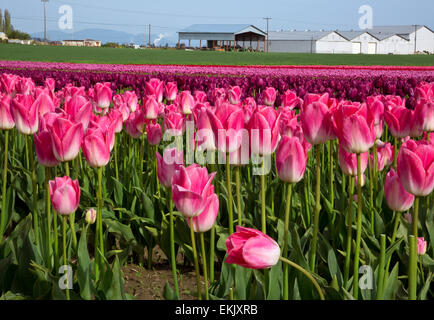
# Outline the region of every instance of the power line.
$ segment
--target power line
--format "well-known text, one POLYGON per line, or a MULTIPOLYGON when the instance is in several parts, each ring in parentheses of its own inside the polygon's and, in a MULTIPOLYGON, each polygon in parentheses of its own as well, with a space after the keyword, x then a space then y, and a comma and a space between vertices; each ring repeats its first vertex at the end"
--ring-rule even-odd
POLYGON ((44 41, 46 44, 47 40, 46 25, 46 3, 49 1, 47 0, 41 0, 42 3, 43 1, 44 7, 44 41))

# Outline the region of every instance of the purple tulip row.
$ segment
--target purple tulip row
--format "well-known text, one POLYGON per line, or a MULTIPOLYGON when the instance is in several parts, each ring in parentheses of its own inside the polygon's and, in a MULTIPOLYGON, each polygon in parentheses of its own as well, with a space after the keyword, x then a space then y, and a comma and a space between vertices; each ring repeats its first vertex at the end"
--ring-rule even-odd
POLYGON ((287 67, 257 66, 243 67, 211 66, 163 66, 141 65, 102 65, 11 61, 0 61, 0 72, 6 72, 32 78, 39 85, 43 85, 46 78, 55 78, 55 87, 59 90, 71 83, 77 86, 84 86, 86 90, 99 82, 110 82, 113 90, 126 89, 134 91, 138 97, 143 97, 146 93, 145 83, 155 76, 165 82, 176 82, 179 90, 204 91, 210 97, 214 88, 228 88, 232 86, 240 86, 243 99, 251 96, 260 104, 264 104, 259 93, 268 87, 274 87, 278 92, 276 104, 280 105, 281 95, 289 89, 295 91, 298 96, 302 97, 309 93, 327 93, 333 98, 364 102, 369 95, 396 95, 406 98, 406 107, 415 108, 415 89, 422 81, 429 82, 434 81, 433 69, 429 67, 413 67, 414 69, 394 67, 327 67, 321 66, 287 67))

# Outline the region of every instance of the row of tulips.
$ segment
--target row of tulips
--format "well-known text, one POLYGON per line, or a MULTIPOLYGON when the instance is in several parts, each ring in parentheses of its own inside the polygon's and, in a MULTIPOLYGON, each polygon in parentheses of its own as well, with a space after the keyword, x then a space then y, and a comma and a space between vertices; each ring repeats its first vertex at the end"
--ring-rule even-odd
POLYGON ((234 67, 182 66, 151 66, 71 64, 12 61, 0 61, 0 72, 17 74, 23 77, 30 77, 38 84, 42 86, 46 78, 54 78, 57 91, 72 83, 77 87, 84 86, 87 91, 97 83, 110 82, 113 90, 122 90, 126 89, 134 91, 138 97, 143 98, 148 94, 145 83, 156 77, 166 82, 176 82, 179 90, 200 91, 205 92, 211 102, 212 93, 215 88, 228 88, 232 86, 240 86, 243 100, 248 97, 253 97, 259 105, 264 103, 261 92, 268 87, 274 87, 278 92, 276 104, 281 105, 281 95, 289 89, 295 91, 298 96, 303 97, 308 93, 316 93, 321 94, 327 91, 332 98, 363 102, 370 95, 396 95, 407 98, 406 103, 407 107, 414 108, 418 97, 417 87, 422 81, 429 82, 434 81, 430 67, 425 70, 401 70, 397 69, 385 70, 349 68, 296 68, 272 67, 268 68, 234 67))
MULTIPOLYGON (((423 255, 427 244, 419 234, 419 201, 425 208, 424 220, 433 213, 429 203, 434 183, 434 83, 422 83, 416 90, 414 110, 406 108, 406 100, 398 96, 384 95, 369 96, 364 103, 333 99, 328 93, 299 95, 289 89, 280 95, 274 87, 266 87, 261 93, 262 106, 252 97, 244 97, 241 87, 216 88, 210 92, 179 90, 176 82, 153 78, 145 83, 145 96, 141 100, 134 91, 113 92, 111 83, 98 83, 88 89, 68 84, 56 92, 54 79, 46 78, 43 86, 37 86, 32 79, 9 74, 1 74, 0 127, 4 132, 4 162, 0 234, 9 239, 12 215, 9 211, 7 185, 9 132, 16 126, 14 149, 25 136, 26 168, 31 174, 33 233, 36 246, 43 248, 48 268, 61 265, 58 243, 57 217, 51 217, 49 204, 45 206, 44 225, 42 233, 38 203, 38 176, 33 159, 33 144, 39 165, 45 167, 45 187, 55 212, 63 217, 63 264, 67 265, 74 255, 82 256, 77 238, 75 213, 80 203, 80 185, 95 167, 96 210, 87 210, 86 222, 96 221, 92 280, 104 285, 109 254, 103 226, 105 221, 106 233, 114 227, 102 216, 108 202, 103 196, 105 171, 109 170, 121 187, 133 195, 134 176, 138 178, 145 214, 154 201, 169 210, 169 222, 162 208, 161 217, 135 217, 144 223, 138 227, 148 246, 148 263, 152 264, 153 237, 159 240, 169 237, 169 247, 165 252, 169 259, 173 273, 174 298, 180 298, 177 277, 175 219, 172 202, 189 227, 191 248, 182 247, 194 264, 197 280, 197 297, 210 298, 210 286, 215 280, 216 233, 224 220, 226 229, 218 235, 225 241, 227 254, 220 281, 220 295, 232 298, 243 298, 241 287, 247 278, 235 265, 253 269, 268 269, 261 275, 266 298, 273 289, 273 280, 281 284, 283 299, 290 297, 290 266, 301 272, 315 288, 311 297, 324 299, 327 289, 321 287, 318 280, 320 247, 327 236, 333 243, 333 250, 343 252, 343 274, 338 285, 335 270, 333 289, 359 299, 359 266, 362 254, 367 255, 366 241, 362 239, 364 198, 362 187, 369 181, 369 198, 366 236, 380 245, 376 298, 383 298, 393 252, 400 243, 396 240, 401 214, 413 206, 411 234, 408 238, 408 298, 416 299, 418 286, 425 290, 424 266, 417 267, 417 254, 423 255), (375 237, 376 218, 383 213, 373 194, 381 194, 382 171, 393 165, 386 176, 383 190, 387 204, 395 214, 389 253, 386 255, 386 234, 375 237), (290 248, 295 248, 290 232, 298 233, 297 228, 304 228, 308 237, 308 260, 301 254, 305 267, 293 261, 290 248), (253 187, 259 175, 260 201, 248 206, 242 194, 243 180, 253 187), (278 180, 282 181, 283 232, 275 234, 280 225, 275 218, 278 180), (341 169, 341 194, 336 196, 343 203, 339 211, 335 200, 335 156, 341 169), (195 233, 199 234, 205 290, 201 289, 199 254, 196 245, 195 233), (314 173, 314 204, 311 216, 310 179, 304 176, 314 173), (197 151, 208 156, 201 166, 194 161, 197 151), (321 186, 326 172, 328 198, 321 193, 321 186), (324 228, 324 212, 321 203, 328 207, 328 227, 324 228), (245 226, 257 227, 255 215, 248 210, 259 213, 260 231, 245 226), (343 220, 346 226, 340 236, 336 220, 343 220), (281 278, 275 275, 280 262, 284 263, 281 278), (235 202, 232 193, 232 170, 235 174, 235 202), (72 249, 66 245, 68 223, 72 249), (206 236, 209 231, 209 260, 206 253, 206 236), (353 221, 353 202, 357 203, 355 227, 353 221), (296 213, 295 202, 304 208, 303 214, 296 213), (281 238, 280 244, 269 236, 270 232, 281 238), (53 171, 65 176, 50 179, 53 171), (347 192, 345 174, 350 178, 347 192), (238 217, 234 219, 233 201, 238 217), (303 190, 297 183, 304 179, 303 190), (220 161, 213 161, 216 151, 220 161), (186 152, 181 151, 185 139, 186 152), (323 166, 326 155, 328 168, 323 166), (355 243, 353 237, 354 226, 356 230, 355 243), (86 159, 83 164, 80 150, 86 159), (281 104, 275 105, 279 95, 281 104), (357 185, 357 196, 352 194, 357 185), (368 178, 364 174, 369 166, 368 178), (175 136, 175 142, 167 144, 175 136)), ((123 208, 119 208, 119 220, 124 223, 123 208)), ((431 272, 426 279, 430 284, 431 272)))

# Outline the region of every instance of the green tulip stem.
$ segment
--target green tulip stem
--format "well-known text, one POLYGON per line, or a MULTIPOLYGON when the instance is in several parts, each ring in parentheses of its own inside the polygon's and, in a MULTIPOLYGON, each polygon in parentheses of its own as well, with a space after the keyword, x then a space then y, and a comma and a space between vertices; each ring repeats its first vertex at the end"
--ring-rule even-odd
POLYGON ((205 296, 205 300, 209 300, 208 283, 207 269, 206 256, 205 247, 204 236, 202 232, 200 234, 201 249, 202 261, 203 266, 204 284, 205 296))
POLYGON ((114 150, 114 154, 115 170, 115 176, 116 180, 119 180, 119 174, 118 163, 118 159, 117 152, 118 154, 117 148, 118 150, 117 145, 117 139, 115 138, 114 150))
POLYGON ((409 257, 408 280, 408 284, 409 300, 416 300, 417 296, 417 239, 418 238, 413 235, 409 235, 409 257))
POLYGON ((39 219, 37 209, 37 188, 36 173, 35 168, 33 150, 32 137, 33 136, 29 135, 27 137, 29 149, 28 148, 30 166, 31 170, 32 189, 33 195, 33 209, 32 207, 33 212, 34 226, 36 245, 39 246, 40 242, 39 235, 39 219))
POLYGON ((229 225, 228 227, 229 231, 229 235, 230 235, 234 232, 233 229, 233 216, 232 199, 231 180, 230 161, 229 157, 229 153, 227 153, 226 156, 226 178, 228 197, 228 213, 229 225))
POLYGON ((278 258, 283 262, 293 267, 301 272, 312 282, 316 289, 319 295, 321 300, 325 300, 324 294, 323 293, 318 283, 311 274, 306 270, 297 264, 283 257, 278 258))
MULTIPOLYGON (((77 249, 77 239, 75 231, 75 212, 69 216, 71 232, 73 241, 74 249, 77 249)), ((65 162, 65 168, 66 176, 70 177, 70 172, 69 163, 67 162, 65 162)), ((77 172, 76 173, 77 175, 77 172)))
POLYGON ((351 258, 352 236, 352 221, 353 211, 352 213, 353 204, 354 180, 355 180, 353 176, 350 176, 349 187, 348 204, 347 223, 346 246, 345 264, 344 271, 344 278, 343 285, 345 289, 346 287, 348 282, 350 266, 351 258))
POLYGON ((49 183, 50 177, 51 179, 50 169, 49 167, 45 167, 45 202, 46 208, 47 230, 46 239, 47 253, 48 265, 49 265, 51 269, 51 252, 52 248, 51 233, 51 204, 50 200, 49 183))
POLYGON ((373 150, 373 178, 374 188, 377 192, 378 174, 378 153, 376 143, 374 143, 373 150))
POLYGON ((319 228, 319 224, 320 202, 320 194, 321 172, 321 145, 315 145, 316 153, 316 175, 315 206, 314 219, 313 224, 314 222, 313 236, 312 247, 311 252, 310 267, 311 272, 314 272, 315 268, 316 253, 317 243, 317 239, 319 228))
POLYGON ((8 160, 8 150, 9 134, 9 130, 5 130, 5 139, 4 160, 3 173, 2 194, 2 203, 0 221, 0 244, 1 244, 3 240, 3 236, 6 226, 6 221, 7 217, 6 212, 6 192, 7 182, 8 160))
MULTIPOLYGON (((288 182, 287 187, 287 192, 285 212, 284 229, 284 240, 283 245, 282 256, 285 257, 287 256, 288 242, 288 235, 289 223, 291 207, 292 188, 292 184, 288 182)), ((284 300, 288 300, 289 296, 288 283, 288 265, 284 263, 283 268, 283 279, 284 285, 283 298, 284 300)))
POLYGON ((261 224, 262 228, 261 230, 265 235, 266 233, 266 208, 265 197, 266 193, 265 178, 265 157, 263 157, 262 162, 261 184, 261 224))
MULTIPOLYGON (((63 264, 66 268, 67 264, 67 257, 66 240, 66 232, 67 220, 67 216, 63 216, 63 257, 63 264)), ((69 300, 70 300, 69 292, 69 288, 68 277, 66 277, 66 299, 69 300)))
POLYGON ((394 168, 396 172, 397 170, 397 160, 398 150, 399 152, 398 147, 398 138, 396 137, 394 137, 394 168))
POLYGON ((328 140, 329 151, 329 155, 328 153, 329 159, 329 177, 330 199, 331 207, 333 210, 334 206, 334 174, 333 155, 333 142, 331 139, 329 142, 328 140))
MULTIPOLYGON (((401 214, 401 212, 396 211, 396 212, 394 211, 395 218, 391 241, 390 245, 393 245, 395 241, 396 237, 396 233, 399 225, 401 214)), ((390 263, 391 263, 392 255, 390 255, 386 264, 384 280, 384 286, 387 278, 388 278, 390 263)))
POLYGON ((195 235, 193 223, 193 219, 191 216, 190 221, 190 232, 192 244, 192 249, 193 253, 195 270, 197 283, 197 294, 198 300, 202 300, 201 290, 200 275, 198 260, 197 252, 196 248, 195 235))
POLYGON ((171 260, 171 264, 174 283, 174 288, 176 297, 179 299, 179 290, 177 276, 176 258, 175 249, 174 223, 173 207, 172 192, 170 186, 168 189, 168 202, 170 213, 169 223, 170 233, 170 242, 171 260))
POLYGON ((242 220, 241 201, 241 184, 240 173, 241 167, 237 166, 235 169, 236 185, 237 206, 238 220, 238 225, 242 226, 242 220))
POLYGON ((361 184, 362 180, 361 165, 360 153, 357 153, 357 202, 358 206, 357 211, 356 230, 356 242, 354 263, 353 282, 353 296, 356 300, 358 299, 359 283, 359 260, 361 239, 362 219, 362 206, 363 202, 361 184))
POLYGON ((369 178, 369 193, 370 213, 370 231, 373 236, 374 232, 374 217, 373 198, 373 165, 370 159, 370 153, 368 153, 368 162, 369 166, 368 170, 369 178))
POLYGON ((377 300, 383 299, 384 282, 385 268, 384 270, 385 265, 385 261, 386 243, 386 235, 381 233, 380 238, 380 257, 379 270, 377 290, 377 300))

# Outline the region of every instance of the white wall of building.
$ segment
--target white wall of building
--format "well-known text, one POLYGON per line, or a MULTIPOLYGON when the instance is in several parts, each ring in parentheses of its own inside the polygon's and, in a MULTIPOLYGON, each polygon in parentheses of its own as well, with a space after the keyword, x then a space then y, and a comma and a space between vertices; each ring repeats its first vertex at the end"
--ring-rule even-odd
POLYGON ((315 53, 351 53, 352 49, 351 42, 341 36, 335 32, 333 32, 316 41, 315 48, 315 53))
POLYGON ((413 52, 410 47, 410 42, 407 40, 399 36, 395 35, 391 36, 382 40, 378 43, 378 53, 381 54, 409 54, 413 53, 413 52))
MULTIPOLYGON (((423 51, 427 51, 431 53, 434 53, 434 33, 427 28, 426 27, 422 27, 417 30, 416 39, 416 51, 423 52, 423 51)), ((415 32, 411 32, 409 36, 411 49, 410 48, 410 53, 414 53, 415 32)))
MULTIPOLYGON (((378 53, 378 44, 379 40, 376 38, 370 35, 370 34, 366 32, 351 40, 351 42, 356 43, 360 43, 360 53, 365 54, 374 54, 378 53)), ((353 49, 355 48, 353 45, 353 49)), ((353 51, 353 53, 357 53, 355 52, 353 51)))

